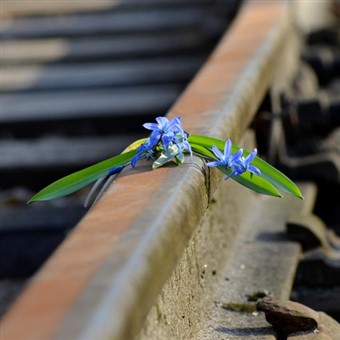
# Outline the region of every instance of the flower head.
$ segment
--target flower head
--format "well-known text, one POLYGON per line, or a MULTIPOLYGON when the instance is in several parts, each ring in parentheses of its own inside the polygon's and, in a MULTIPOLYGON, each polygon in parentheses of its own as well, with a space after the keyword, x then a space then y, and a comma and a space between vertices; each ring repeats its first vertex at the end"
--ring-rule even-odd
POLYGON ((176 117, 169 121, 166 117, 157 117, 156 119, 157 123, 146 123, 142 125, 147 129, 152 130, 149 140, 151 145, 156 146, 160 140, 164 148, 167 149, 172 141, 176 138, 177 133, 183 131, 181 124, 181 117, 176 117))
MULTIPOLYGON (((230 140, 231 139, 227 139, 224 148, 224 153, 223 153, 215 146, 212 147, 212 150, 215 156, 217 157, 218 161, 209 162, 205 165, 212 167, 224 166, 226 168, 233 168, 233 164, 242 156, 243 150, 244 149, 240 149, 234 154, 231 153, 232 148, 232 144, 230 140)), ((227 179, 236 173, 231 173, 226 179, 227 179)))
POLYGON ((261 172, 258 168, 251 164, 252 160, 253 161, 257 154, 257 149, 255 148, 246 158, 242 156, 236 161, 233 167, 237 175, 240 174, 245 173, 243 172, 248 171, 254 174, 261 174, 261 172))
POLYGON ((243 156, 243 149, 241 148, 234 154, 231 153, 232 149, 232 144, 230 140, 231 139, 227 139, 224 148, 224 154, 215 146, 212 147, 212 151, 218 160, 210 162, 205 165, 212 167, 217 167, 222 166, 226 168, 231 170, 230 174, 224 179, 226 180, 235 175, 237 176, 240 175, 246 171, 256 174, 261 174, 260 170, 254 166, 250 164, 255 157, 257 153, 257 149, 253 149, 255 150, 245 158, 243 156))
MULTIPOLYGON (((189 151, 192 160, 192 152, 191 147, 187 139, 188 135, 183 129, 181 123, 181 117, 177 116, 169 121, 166 117, 157 117, 156 120, 157 123, 147 123, 143 124, 144 127, 152 131, 148 141, 148 144, 151 149, 155 147, 160 143, 164 151, 168 150, 170 148, 174 145, 178 147, 178 156, 175 157, 182 162, 184 161, 184 156, 183 151, 189 151)), ((137 160, 143 155, 139 154, 135 156, 137 160)), ((135 161, 132 165, 136 163, 135 161)))

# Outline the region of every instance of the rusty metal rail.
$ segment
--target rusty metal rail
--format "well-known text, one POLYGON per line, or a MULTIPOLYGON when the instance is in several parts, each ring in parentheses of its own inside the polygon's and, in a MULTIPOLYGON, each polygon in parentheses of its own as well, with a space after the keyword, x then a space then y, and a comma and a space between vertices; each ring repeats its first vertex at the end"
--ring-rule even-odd
MULTIPOLYGON (((101 199, 84 217, 38 273, 32 278, 26 288, 2 319, 1 334, 4 340, 25 339, 217 339, 223 338, 276 339, 277 332, 266 321, 263 314, 255 312, 235 314, 235 306, 249 306, 248 297, 260 292, 280 298, 289 299, 297 266, 302 252, 300 244, 283 237, 287 220, 294 214, 312 214, 316 193, 315 186, 310 183, 300 184, 306 200, 286 197, 280 201, 266 197, 261 197, 233 183, 221 183, 221 175, 214 171, 208 171, 200 159, 195 158, 194 164, 187 163, 175 169, 170 167, 151 171, 148 164, 142 164, 138 168, 125 170, 109 188, 101 199)), ((294 25, 291 7, 284 1, 266 2, 248 1, 243 5, 239 14, 208 60, 168 112, 168 118, 180 114, 187 131, 194 134, 204 134, 223 139, 227 136, 249 148, 256 144, 253 131, 248 129, 265 97, 270 94, 273 102, 272 107, 275 114, 278 94, 289 87, 298 69, 302 43, 294 25)))

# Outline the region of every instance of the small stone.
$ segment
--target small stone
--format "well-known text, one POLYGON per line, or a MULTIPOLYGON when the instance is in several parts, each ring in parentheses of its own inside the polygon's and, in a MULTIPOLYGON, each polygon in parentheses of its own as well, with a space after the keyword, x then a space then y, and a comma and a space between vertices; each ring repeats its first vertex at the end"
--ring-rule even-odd
POLYGON ((265 313, 266 319, 278 332, 287 334, 317 329, 318 325, 319 318, 319 314, 315 311, 301 304, 295 302, 289 301, 280 301, 266 298, 258 302, 256 306, 258 311, 262 311, 265 313))

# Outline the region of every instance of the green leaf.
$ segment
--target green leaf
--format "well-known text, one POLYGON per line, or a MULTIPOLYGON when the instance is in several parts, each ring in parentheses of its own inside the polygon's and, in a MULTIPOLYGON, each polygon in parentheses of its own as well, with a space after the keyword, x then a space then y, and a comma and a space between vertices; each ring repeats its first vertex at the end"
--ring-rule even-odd
POLYGON ((211 159, 215 159, 216 158, 213 152, 207 148, 198 144, 192 143, 191 141, 190 145, 193 152, 195 154, 200 157, 211 159))
MULTIPOLYGON (((257 155, 252 163, 255 166, 261 171, 261 175, 257 176, 269 181, 273 185, 278 188, 299 198, 303 199, 303 196, 300 191, 296 184, 285 175, 277 169, 259 157, 257 155)), ((190 135, 188 138, 188 142, 205 147, 211 149, 214 145, 223 152, 225 143, 224 141, 210 137, 194 135, 190 135)), ((232 152, 234 153, 241 148, 239 146, 232 144, 232 152)), ((244 149, 244 155, 247 156, 250 152, 244 149)))
MULTIPOLYGON (((246 172, 241 175, 237 176, 232 176, 231 179, 254 191, 259 193, 277 197, 282 197, 282 196, 272 184, 268 181, 257 175, 254 175, 248 172, 246 172)), ((218 167, 221 171, 227 175, 231 172, 223 167, 218 167)))
MULTIPOLYGON (((268 181, 264 179, 259 176, 247 172, 239 176, 233 176, 230 178, 254 191, 259 193, 277 197, 282 197, 275 187, 268 181)), ((193 152, 198 156, 210 159, 216 159, 215 155, 207 148, 197 144, 191 143, 191 147, 193 152)), ((229 175, 231 171, 221 166, 217 168, 225 174, 229 175)))
POLYGON ((58 180, 49 185, 40 191, 29 200, 28 203, 39 201, 45 201, 54 199, 62 197, 70 194, 82 188, 96 180, 106 175, 108 171, 113 167, 123 165, 130 163, 131 159, 135 156, 137 152, 136 150, 132 150, 100 162, 81 170, 71 174, 58 180))
MULTIPOLYGON (((255 158, 252 162, 252 164, 262 171, 260 176, 274 184, 278 188, 301 199, 304 198, 297 185, 285 175, 277 169, 259 157, 255 157, 255 158)), ((249 154, 248 150, 245 154, 249 154)))

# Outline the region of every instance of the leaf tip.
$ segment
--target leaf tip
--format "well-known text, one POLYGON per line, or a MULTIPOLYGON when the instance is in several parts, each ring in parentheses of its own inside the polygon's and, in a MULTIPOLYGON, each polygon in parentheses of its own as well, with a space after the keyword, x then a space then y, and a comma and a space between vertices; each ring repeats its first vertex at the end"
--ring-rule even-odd
POLYGON ((304 197, 301 192, 299 188, 296 186, 296 190, 295 195, 296 197, 302 200, 304 200, 304 197))
POLYGON ((31 204, 37 201, 35 198, 35 196, 33 196, 33 197, 29 199, 26 203, 27 204, 31 204))

